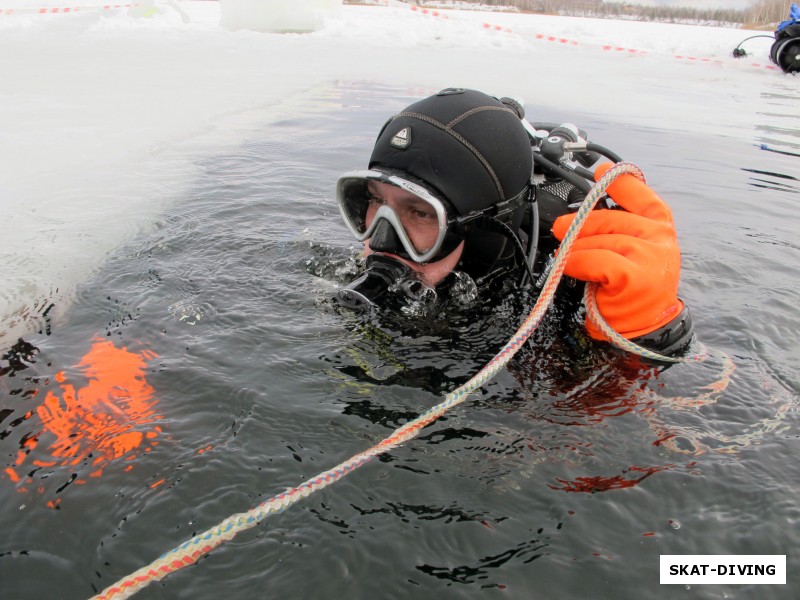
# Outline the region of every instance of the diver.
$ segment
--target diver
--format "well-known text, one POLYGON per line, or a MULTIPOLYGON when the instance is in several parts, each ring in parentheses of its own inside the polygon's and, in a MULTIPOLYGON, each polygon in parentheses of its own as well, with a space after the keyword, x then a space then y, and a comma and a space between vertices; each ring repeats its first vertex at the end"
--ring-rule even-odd
MULTIPOLYGON (((379 133, 366 169, 345 173, 337 180, 336 199, 345 224, 356 239, 364 244, 365 272, 337 294, 337 302, 349 308, 388 307, 404 296, 418 297, 430 289, 444 295, 460 273, 470 276, 480 293, 493 293, 499 283, 534 287, 542 281, 592 177, 598 178, 612 165, 601 158, 621 159, 601 146, 586 144, 586 134, 573 125, 532 125, 525 120, 521 103, 509 98, 498 99, 473 89, 450 88, 416 102, 388 120, 379 133)), ((607 206, 591 212, 566 262, 565 273, 576 285, 559 287, 559 294, 573 294, 587 282, 596 282, 598 311, 616 331, 643 347, 668 355, 678 354, 688 347, 694 334, 689 310, 677 296, 680 270, 680 253, 671 212, 660 196, 633 175, 624 174, 608 188, 607 206)), ((606 336, 585 317, 585 329, 593 340, 604 341, 606 336)))

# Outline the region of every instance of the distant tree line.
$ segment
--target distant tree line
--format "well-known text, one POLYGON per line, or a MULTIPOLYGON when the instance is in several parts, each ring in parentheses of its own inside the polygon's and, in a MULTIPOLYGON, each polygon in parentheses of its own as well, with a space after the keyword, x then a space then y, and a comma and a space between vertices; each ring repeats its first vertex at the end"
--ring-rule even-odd
MULTIPOLYGON (((629 19, 666 22, 700 22, 712 24, 727 24, 751 27, 765 27, 774 25, 787 18, 792 0, 753 0, 747 9, 707 9, 687 7, 669 7, 636 5, 636 0, 625 2, 606 2, 602 0, 458 0, 454 5, 479 4, 535 13, 629 19)), ((445 0, 405 0, 407 2, 444 8, 449 3, 445 0)))
POLYGON ((776 24, 788 18, 790 7, 793 0, 752 0, 746 11, 748 22, 759 25, 768 24, 776 24))

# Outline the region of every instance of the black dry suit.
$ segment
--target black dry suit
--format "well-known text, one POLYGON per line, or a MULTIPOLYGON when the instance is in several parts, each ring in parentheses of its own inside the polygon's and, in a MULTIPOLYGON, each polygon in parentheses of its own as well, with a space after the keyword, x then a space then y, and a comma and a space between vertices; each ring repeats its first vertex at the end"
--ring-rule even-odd
MULTIPOLYGON (((566 194, 555 195, 546 191, 546 186, 533 187, 533 161, 531 139, 521 121, 518 107, 477 91, 458 88, 449 88, 409 106, 386 123, 379 134, 369 161, 369 172, 354 172, 348 180, 347 192, 337 185, 337 196, 366 194, 367 179, 381 180, 394 176, 424 188, 428 195, 439 199, 446 208, 448 216, 447 235, 438 254, 428 261, 436 261, 450 253, 463 239, 465 247, 456 270, 466 273, 479 282, 509 272, 519 273, 518 267, 525 262, 540 265, 557 244, 549 231, 553 220, 560 214, 568 212, 566 194), (531 231, 537 222, 539 231, 531 231), (559 207, 555 214, 549 209, 559 207)), ((352 307, 369 303, 409 269, 405 264, 381 254, 368 256, 366 273, 340 293, 340 300, 352 307)), ((687 309, 672 323, 640 340, 649 347, 672 352, 684 347, 691 338, 691 320, 687 309)), ((375 251, 407 257, 388 223, 375 228, 369 246, 375 251)), ((345 200, 339 196, 340 208, 345 200)))

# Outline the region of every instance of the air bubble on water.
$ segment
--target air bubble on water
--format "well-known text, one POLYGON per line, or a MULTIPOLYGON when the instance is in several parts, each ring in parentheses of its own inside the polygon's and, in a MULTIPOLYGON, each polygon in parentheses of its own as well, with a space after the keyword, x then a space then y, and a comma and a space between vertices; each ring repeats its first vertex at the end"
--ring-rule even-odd
POLYGON ((454 271, 455 282, 450 291, 451 298, 460 306, 467 307, 471 305, 478 297, 478 290, 477 285, 473 279, 467 274, 459 271, 454 271))
POLYGON ((180 322, 191 325, 195 325, 211 318, 216 314, 216 310, 208 303, 201 302, 194 298, 188 298, 179 301, 169 306, 168 309, 171 315, 180 322))

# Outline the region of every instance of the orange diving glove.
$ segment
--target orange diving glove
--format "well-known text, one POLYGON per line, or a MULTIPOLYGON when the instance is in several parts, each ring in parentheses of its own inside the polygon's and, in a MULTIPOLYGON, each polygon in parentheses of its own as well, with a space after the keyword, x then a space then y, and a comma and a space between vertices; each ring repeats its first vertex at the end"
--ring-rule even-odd
MULTIPOLYGON (((609 325, 627 339, 635 338, 649 333, 665 325, 681 313, 684 304, 677 297, 680 269, 680 252, 670 209, 654 191, 633 175, 623 174, 610 185, 607 194, 625 210, 595 210, 590 213, 573 246, 565 266, 565 274, 576 279, 598 284, 596 296, 598 309, 609 325)), ((562 240, 575 215, 571 214, 557 218, 552 230, 557 240, 562 240)), ((600 340, 608 339, 586 318, 586 328, 592 338, 600 340)), ((594 176, 597 181, 613 165, 606 163, 597 168, 594 176)))

